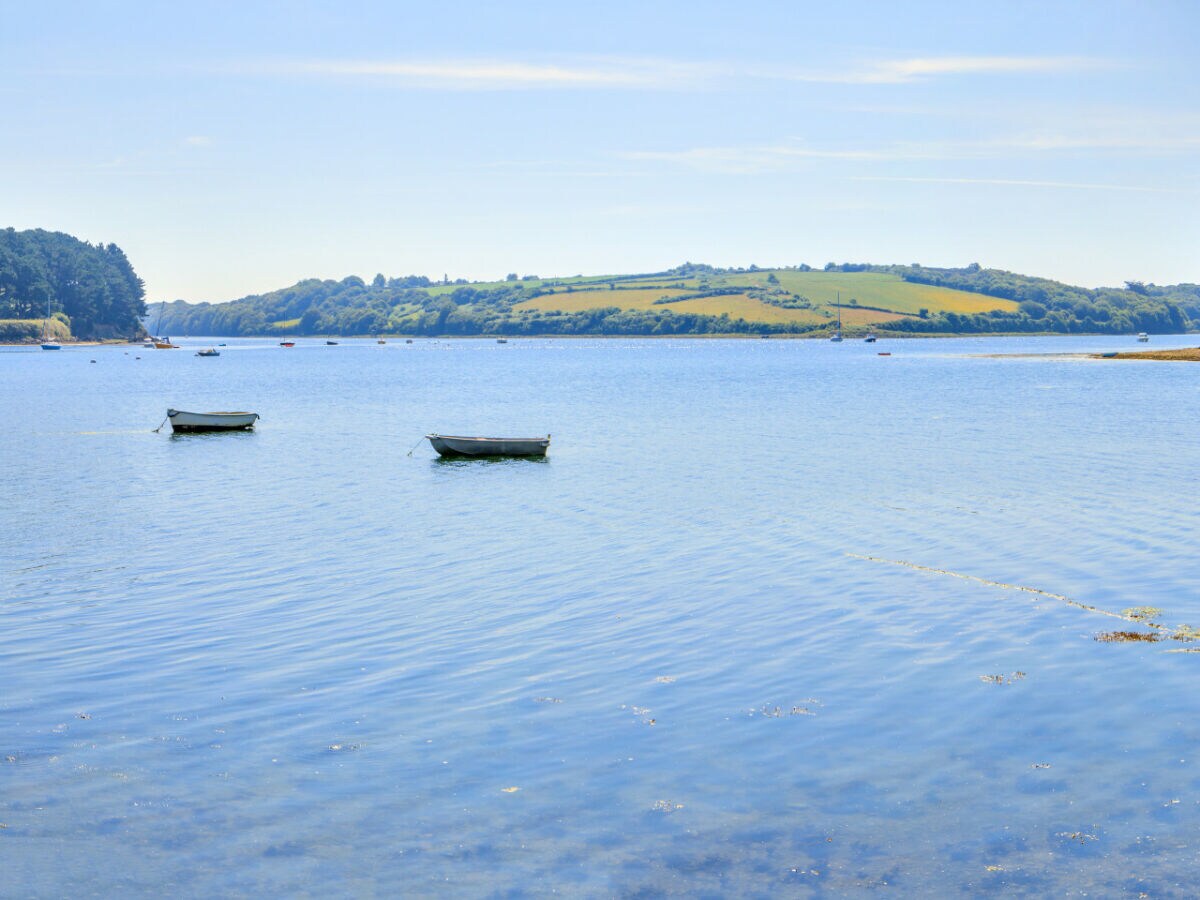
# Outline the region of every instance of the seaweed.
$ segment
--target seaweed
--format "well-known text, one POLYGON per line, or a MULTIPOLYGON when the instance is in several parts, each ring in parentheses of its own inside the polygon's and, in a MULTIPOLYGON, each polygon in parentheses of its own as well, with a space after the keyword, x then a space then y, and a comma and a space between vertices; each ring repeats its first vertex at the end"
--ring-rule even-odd
POLYGON ((1108 632, 1103 632, 1096 635, 1094 639, 1099 642, 1111 643, 1156 642, 1163 638, 1159 633, 1123 630, 1108 632))

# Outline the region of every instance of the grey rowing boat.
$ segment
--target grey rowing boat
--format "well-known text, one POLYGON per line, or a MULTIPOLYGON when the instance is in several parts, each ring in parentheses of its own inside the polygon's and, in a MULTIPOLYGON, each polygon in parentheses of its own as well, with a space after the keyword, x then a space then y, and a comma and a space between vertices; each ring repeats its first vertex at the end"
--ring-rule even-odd
POLYGON ((434 434, 425 435, 435 450, 443 457, 476 457, 499 456, 522 457, 545 457, 550 441, 550 434, 543 438, 504 438, 453 436, 434 434))

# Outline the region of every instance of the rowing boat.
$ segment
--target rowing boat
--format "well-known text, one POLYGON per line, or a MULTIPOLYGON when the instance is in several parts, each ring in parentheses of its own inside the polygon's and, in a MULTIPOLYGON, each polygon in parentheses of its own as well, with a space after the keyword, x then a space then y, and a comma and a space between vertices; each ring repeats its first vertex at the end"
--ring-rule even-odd
POLYGON ((490 456, 541 457, 545 456, 550 442, 550 434, 543 438, 503 438, 456 436, 430 434, 426 436, 435 450, 443 457, 485 457, 490 456))
POLYGON ((194 432, 244 430, 252 429, 255 423, 260 417, 257 413, 240 411, 233 412, 223 411, 198 413, 168 409, 167 414, 174 432, 194 432))

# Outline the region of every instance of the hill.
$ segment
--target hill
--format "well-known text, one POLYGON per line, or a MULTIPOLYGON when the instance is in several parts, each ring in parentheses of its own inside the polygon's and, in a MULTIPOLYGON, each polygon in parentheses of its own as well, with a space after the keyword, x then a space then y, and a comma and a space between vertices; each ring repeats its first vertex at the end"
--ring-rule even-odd
POLYGON ((0 340, 37 340, 46 319, 51 318, 50 333, 59 339, 135 338, 142 332, 140 317, 145 315, 144 287, 122 250, 114 244, 93 245, 63 233, 40 230, 19 231, 9 228, 0 231, 0 340))
POLYGON ((770 333, 820 336, 835 329, 839 310, 845 332, 945 334, 1042 332, 1081 333, 1179 332, 1200 324, 1200 285, 1179 285, 1168 287, 1130 283, 1123 288, 1089 289, 974 265, 958 269, 832 263, 817 271, 809 267, 723 269, 688 263, 666 272, 545 279, 512 275, 500 282, 435 283, 424 277, 324 280, 306 280, 284 289, 221 304, 175 302, 165 306, 162 329, 166 333, 221 335, 354 334, 480 335, 615 334, 641 335, 770 333))

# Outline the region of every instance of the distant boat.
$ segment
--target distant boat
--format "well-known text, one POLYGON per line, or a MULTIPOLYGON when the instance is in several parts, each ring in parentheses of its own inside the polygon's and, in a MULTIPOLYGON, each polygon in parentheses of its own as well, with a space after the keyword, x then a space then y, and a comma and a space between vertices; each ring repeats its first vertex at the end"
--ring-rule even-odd
POLYGON ((249 430, 260 417, 257 413, 240 411, 236 412, 190 412, 168 409, 167 414, 174 432, 192 432, 249 430))
MULTIPOLYGON (((177 349, 176 345, 172 344, 169 337, 152 337, 146 346, 152 346, 157 349, 177 349)), ((166 300, 160 306, 160 312, 155 330, 156 334, 161 334, 161 326, 166 300)))
POLYGON ((499 344, 505 344, 508 342, 507 339, 499 338, 495 341, 499 344))
POLYGON ((836 331, 831 335, 830 340, 832 342, 842 342, 843 338, 841 333, 842 327, 840 300, 840 290, 837 294, 837 302, 838 318, 836 331))
POLYGON ((295 341, 285 341, 280 343, 280 347, 290 348, 295 346, 295 341))
POLYGON ((195 355, 202 357, 215 357, 220 356, 220 352, 214 348, 209 348, 205 350, 197 351, 195 355))
POLYGON ((1140 342, 1149 342, 1149 335, 1144 332, 1139 332, 1136 339, 1140 342))
POLYGON ((869 334, 864 338, 864 342, 873 343, 877 341, 877 337, 873 334, 869 334))
POLYGON ((385 339, 379 338, 377 340, 377 344, 383 345, 387 343, 385 339))
POLYGON ((225 343, 220 343, 219 342, 218 347, 225 347, 228 345, 225 343))
POLYGON ((407 344, 411 344, 413 343, 413 339, 406 339, 405 342, 407 344))
POLYGON ((44 350, 61 350, 61 345, 49 339, 48 333, 50 317, 50 300, 48 296, 47 303, 47 308, 46 317, 43 324, 41 347, 44 350))
POLYGON ((550 441, 550 434, 543 438, 501 438, 454 436, 431 434, 425 435, 435 450, 443 457, 479 457, 500 456, 523 457, 545 457, 550 441))
POLYGON ((327 346, 334 346, 338 345, 338 341, 330 340, 328 340, 325 342, 327 346))

